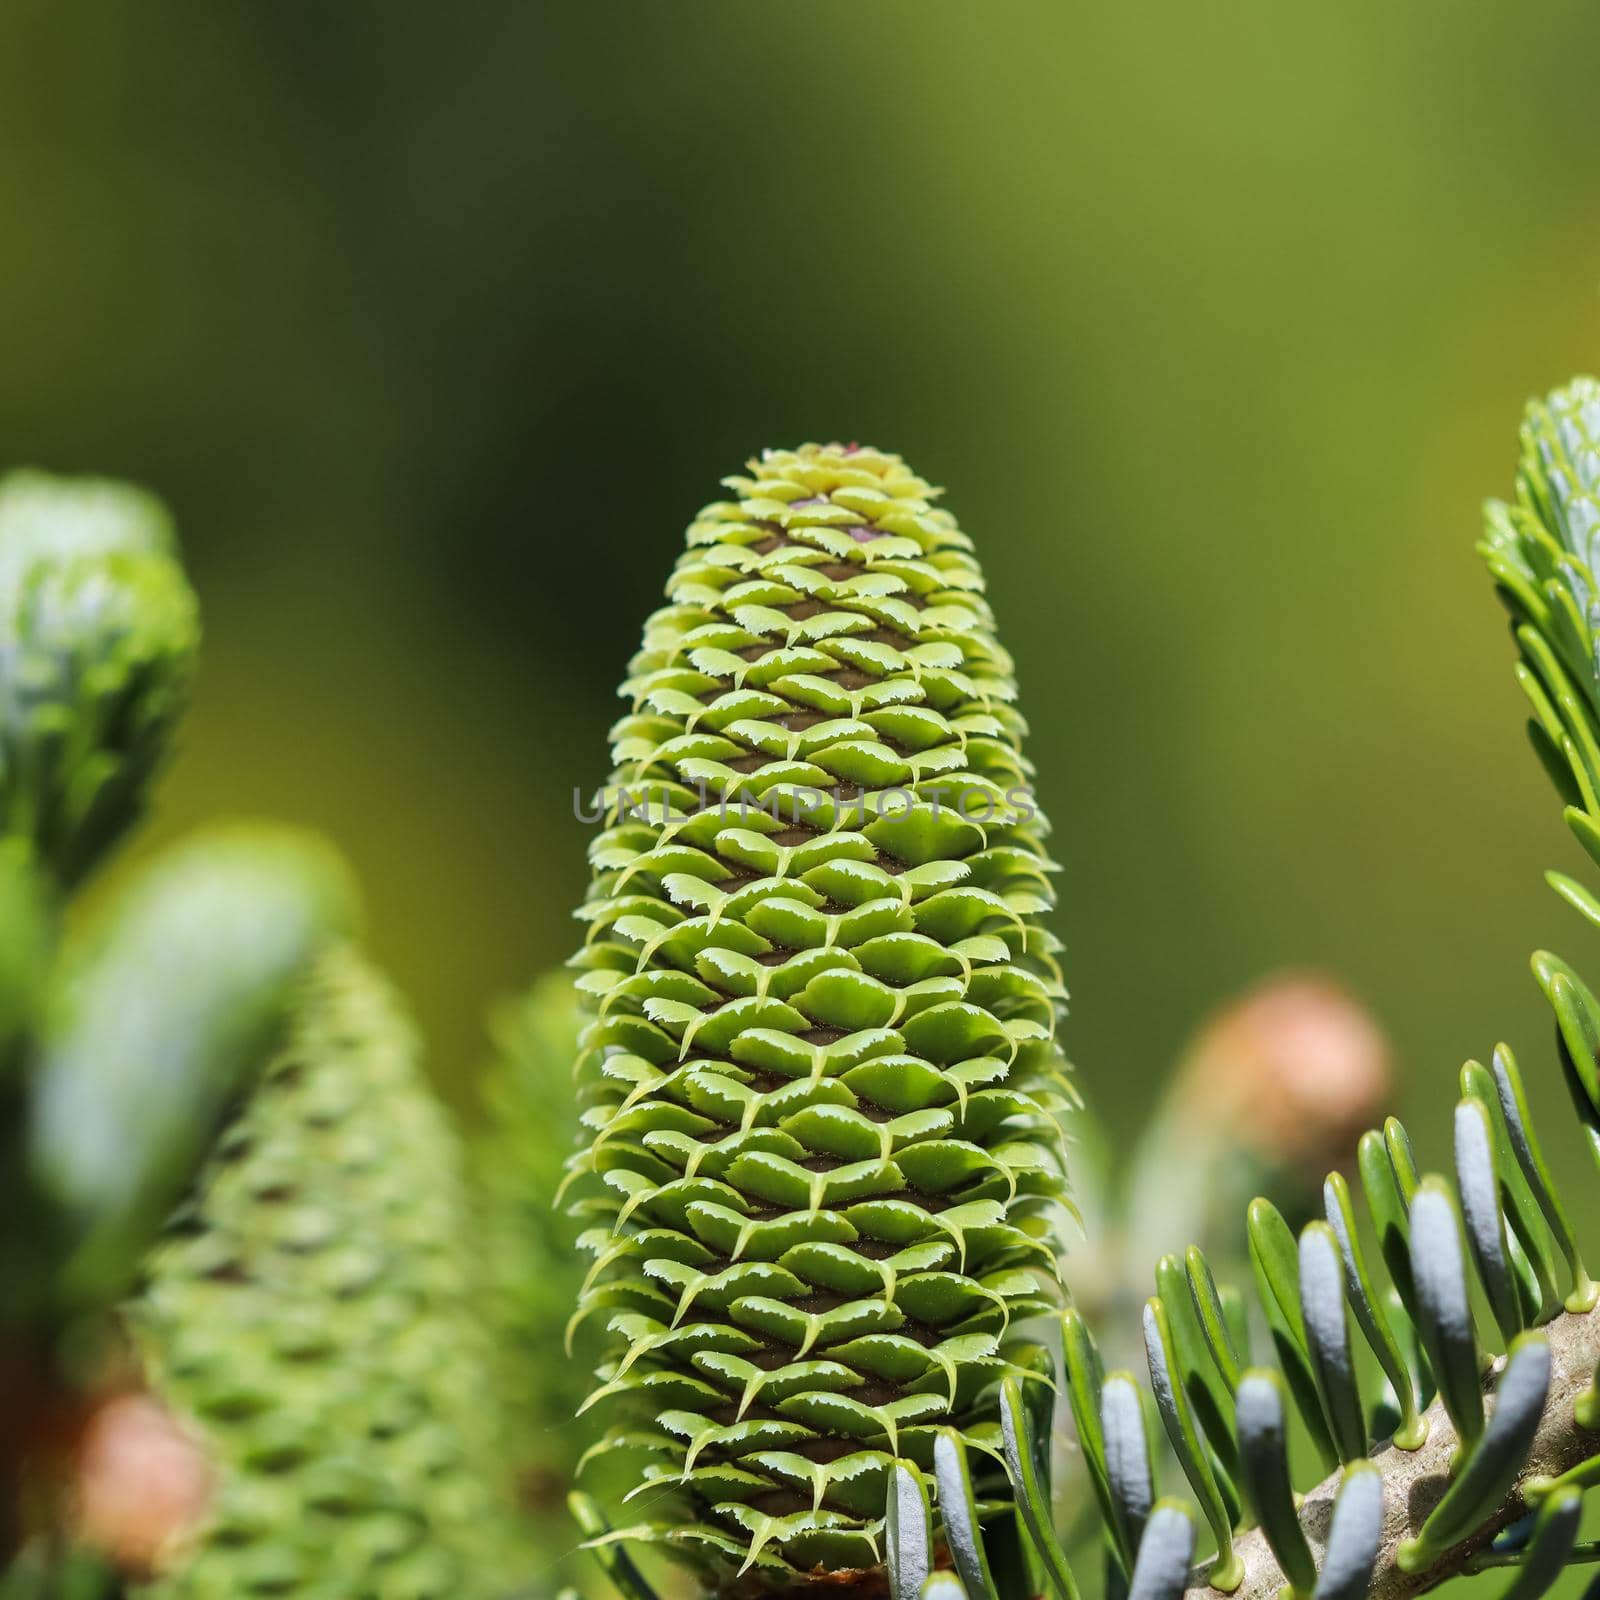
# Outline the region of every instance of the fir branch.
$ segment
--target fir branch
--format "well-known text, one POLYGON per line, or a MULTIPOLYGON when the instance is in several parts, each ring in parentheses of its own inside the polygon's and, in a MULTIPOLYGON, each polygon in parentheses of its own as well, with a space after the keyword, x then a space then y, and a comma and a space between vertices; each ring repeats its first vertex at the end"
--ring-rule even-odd
MULTIPOLYGON (((1578 1425, 1574 1404, 1592 1381, 1600 1350, 1600 1309, 1581 1314, 1564 1313, 1541 1330, 1550 1344, 1551 1372, 1548 1394, 1526 1466, 1499 1507, 1450 1552, 1447 1561, 1410 1573, 1395 1558, 1403 1542, 1415 1537, 1451 1482, 1451 1464, 1462 1443, 1440 1400, 1425 1412, 1429 1436, 1419 1449, 1407 1452, 1385 1443, 1370 1455, 1383 1478, 1383 1521, 1377 1561, 1368 1594, 1370 1600, 1405 1600, 1464 1572, 1511 1562, 1487 1553, 1494 1538, 1530 1508, 1523 1488, 1558 1476, 1592 1458, 1600 1448, 1600 1435, 1578 1425)), ((1233 1546, 1245 1569, 1234 1600, 1276 1600, 1288 1581, 1260 1528, 1239 1537, 1233 1546)), ((1308 1493, 1299 1508, 1299 1520, 1319 1571, 1323 1567, 1334 1504, 1344 1475, 1335 1471, 1308 1493)), ((1194 1600, 1217 1594, 1199 1573, 1186 1593, 1194 1600)), ((1505 1369, 1504 1356, 1494 1364, 1495 1378, 1505 1369)))

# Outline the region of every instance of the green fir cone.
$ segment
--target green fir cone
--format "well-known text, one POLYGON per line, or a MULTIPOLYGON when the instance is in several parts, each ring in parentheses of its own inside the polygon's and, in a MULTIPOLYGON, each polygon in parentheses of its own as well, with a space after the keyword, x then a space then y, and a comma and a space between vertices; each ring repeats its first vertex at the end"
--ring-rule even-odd
POLYGON ((510 1513, 486 1341, 482 1334, 459 1148, 419 1072, 415 1039, 388 986, 345 947, 324 955, 298 1009, 289 1039, 218 1146, 194 1196, 155 1251, 130 1319, 156 1394, 197 1429, 216 1465, 213 1504, 193 1543, 147 1591, 152 1600, 221 1600, 254 1595, 292 1595, 301 1600, 487 1600, 509 1592, 510 1513))
POLYGON ((198 605, 182 569, 170 520, 157 499, 131 486, 103 480, 67 480, 23 470, 0 478, 0 833, 30 839, 64 882, 75 883, 136 819, 185 701, 199 639, 198 605))
POLYGON ((699 516, 622 690, 632 709, 616 726, 604 829, 594 839, 581 984, 598 1006, 579 1060, 587 1136, 569 1180, 595 1264, 577 1316, 607 1327, 611 1352, 592 1397, 611 1429, 591 1454, 603 1476, 626 1462, 628 1497, 613 1538, 662 1544, 727 1593, 773 1593, 821 1576, 870 1586, 882 1561, 886 1483, 897 1458, 930 1468, 937 1429, 960 1429, 984 1483, 1001 1446, 996 1385, 1037 1360, 1020 1324, 1054 1304, 1066 1178, 1061 1120, 1073 1097, 1054 1035, 1065 994, 1046 915, 1054 901, 1009 658, 999 644, 969 540, 900 458, 863 447, 813 446, 765 453, 699 516))

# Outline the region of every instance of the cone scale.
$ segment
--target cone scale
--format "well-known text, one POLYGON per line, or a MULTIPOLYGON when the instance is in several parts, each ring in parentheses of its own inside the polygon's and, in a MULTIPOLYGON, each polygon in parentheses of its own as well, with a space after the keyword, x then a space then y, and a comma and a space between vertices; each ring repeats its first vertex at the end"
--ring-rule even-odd
POLYGON ((594 1263, 574 1320, 605 1329, 608 1353, 588 1405, 605 1430, 587 1465, 613 1492, 615 1538, 665 1547, 719 1593, 760 1595, 880 1581, 886 1483, 897 1459, 930 1469, 938 1429, 962 1433, 980 1479, 999 1471, 998 1383, 1039 1363, 1024 1323, 1058 1302, 1058 1235, 1066 1188, 1061 1120, 1073 1097, 1054 1035, 1065 994, 1045 916, 1054 901, 1009 658, 999 644, 969 540, 900 458, 865 448, 814 445, 763 454, 699 515, 621 691, 631 708, 612 731, 613 769, 593 843, 579 984, 595 1008, 577 1063, 587 1140, 572 1162, 567 1191, 594 1263))

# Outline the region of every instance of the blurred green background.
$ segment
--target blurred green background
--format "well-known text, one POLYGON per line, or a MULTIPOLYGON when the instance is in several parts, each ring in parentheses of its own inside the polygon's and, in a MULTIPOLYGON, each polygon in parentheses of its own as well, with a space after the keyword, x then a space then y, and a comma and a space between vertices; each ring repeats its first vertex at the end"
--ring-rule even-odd
POLYGON ((1392 1029, 1423 1154, 1442 1155, 1448 1086, 1462 1058, 1509 1037, 1548 1103, 1547 1028, 1525 956, 1548 942, 1593 965, 1593 936, 1540 885, 1539 869, 1579 859, 1522 739, 1510 649, 1472 550, 1482 496, 1509 490, 1522 398, 1600 360, 1600 147, 1593 134, 1600 13, 1591 3, 1286 6, 649 3, 474 6, 141 0, 140 5, 0 4, 0 459, 142 479, 174 503, 208 619, 202 687, 150 846, 213 811, 270 813, 326 827, 366 881, 373 943, 414 997, 447 1089, 461 1101, 481 1058, 484 1004, 567 952, 586 867, 570 792, 602 777, 613 688, 695 508, 759 445, 841 436, 897 449, 938 483, 979 545, 1021 674, 1043 794, 1057 824, 1074 1012, 1067 1040, 1090 1096, 1126 1137, 1196 1018, 1217 998, 1285 962, 1341 973, 1392 1029))

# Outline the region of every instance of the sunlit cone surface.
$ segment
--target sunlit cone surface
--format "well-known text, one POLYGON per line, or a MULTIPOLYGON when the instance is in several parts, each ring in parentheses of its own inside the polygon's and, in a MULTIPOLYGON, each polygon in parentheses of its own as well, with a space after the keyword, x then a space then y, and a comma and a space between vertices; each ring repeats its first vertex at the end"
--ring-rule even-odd
POLYGON ((698 517, 622 691, 633 707, 615 728, 607 824, 594 840, 582 984, 598 1005, 579 1066, 590 1141, 575 1159, 572 1189, 596 1263, 578 1315, 610 1327, 612 1356, 592 1399, 613 1430, 592 1455, 613 1472, 625 1454, 634 1488, 616 1535, 662 1543, 730 1589, 783 1589, 802 1575, 878 1566, 887 1469, 897 1455, 929 1465, 937 1426, 960 1427, 981 1464, 1000 1443, 994 1386, 1013 1361, 1027 1361, 1017 1324, 1053 1302, 1065 1170, 1059 1119, 1070 1099, 1053 1033, 1065 992, 1044 917, 1052 900, 1009 658, 999 644, 969 541, 898 457, 839 445, 766 452, 698 517))
POLYGON ((195 1427, 215 1466, 215 1500, 191 1548, 173 1551, 170 1572, 148 1592, 156 1600, 291 1594, 304 1600, 470 1600, 508 1593, 506 1528, 488 1359, 473 1313, 470 1238, 457 1147, 418 1071, 414 1041, 387 987, 346 950, 324 957, 286 1045, 221 1143, 194 1199, 151 1260, 148 1286, 131 1314, 158 1396, 195 1427))

